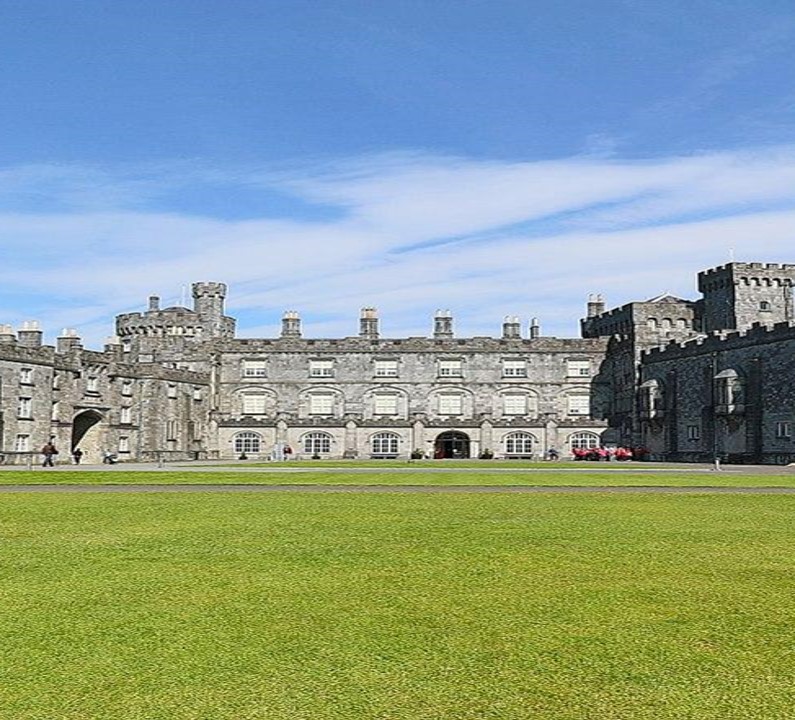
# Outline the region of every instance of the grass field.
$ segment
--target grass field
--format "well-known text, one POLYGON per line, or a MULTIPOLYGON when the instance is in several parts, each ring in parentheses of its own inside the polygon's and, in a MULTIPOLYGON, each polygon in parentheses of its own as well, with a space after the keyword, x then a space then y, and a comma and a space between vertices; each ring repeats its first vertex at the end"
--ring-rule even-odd
POLYGON ((590 468, 571 470, 556 468, 542 471, 508 472, 495 470, 428 472, 419 469, 399 472, 384 470, 346 472, 334 469, 318 472, 289 472, 269 471, 265 472, 211 471, 151 471, 145 472, 117 470, 104 472, 98 471, 77 471, 41 470, 0 472, 0 485, 19 484, 210 484, 349 485, 490 485, 499 486, 522 485, 553 486, 642 486, 795 487, 795 472, 784 474, 753 474, 741 471, 721 472, 689 472, 677 470, 654 472, 638 472, 629 467, 624 470, 601 471, 590 468))
POLYGON ((795 704, 795 522, 795 496, 542 495, 189 495, 164 492, 144 495, 4 495, 0 500, 3 545, 0 593, 0 717, 10 720, 586 720, 779 720, 792 717, 795 704))

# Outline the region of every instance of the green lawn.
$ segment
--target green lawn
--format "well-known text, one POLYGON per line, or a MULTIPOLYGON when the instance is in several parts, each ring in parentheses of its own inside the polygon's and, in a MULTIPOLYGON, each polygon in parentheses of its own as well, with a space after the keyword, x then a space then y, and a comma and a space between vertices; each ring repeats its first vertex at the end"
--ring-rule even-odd
POLYGON ((678 470, 661 472, 639 472, 627 467, 627 471, 576 470, 555 469, 551 471, 499 472, 484 470, 476 472, 444 472, 434 473, 421 470, 401 472, 348 472, 333 470, 318 472, 238 472, 234 470, 211 472, 156 471, 152 472, 124 471, 71 471, 45 470, 0 472, 0 485, 23 484, 202 484, 231 483, 235 484, 344 485, 467 485, 610 486, 768 486, 795 487, 795 472, 784 474, 751 474, 740 472, 687 472, 678 470))
POLYGON ((0 598, 0 717, 9 720, 776 720, 793 717, 795 678, 795 496, 543 495, 219 495, 158 493, 113 495, 4 495, 1 499, 2 543, 0 598))

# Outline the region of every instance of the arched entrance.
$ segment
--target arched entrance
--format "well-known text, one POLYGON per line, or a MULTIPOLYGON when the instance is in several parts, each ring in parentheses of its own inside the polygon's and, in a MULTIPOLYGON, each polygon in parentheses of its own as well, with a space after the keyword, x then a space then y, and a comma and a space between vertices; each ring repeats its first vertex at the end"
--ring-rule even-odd
POLYGON ((96 410, 86 410, 77 414, 73 420, 71 438, 71 450, 80 447, 84 454, 84 460, 89 463, 97 463, 101 461, 103 452, 101 431, 98 425, 103 418, 102 414, 96 410))
POLYGON ((470 440, 469 436, 462 432, 454 431, 450 431, 439 434, 436 439, 435 445, 434 458, 439 459, 455 458, 457 459, 470 457, 470 440))

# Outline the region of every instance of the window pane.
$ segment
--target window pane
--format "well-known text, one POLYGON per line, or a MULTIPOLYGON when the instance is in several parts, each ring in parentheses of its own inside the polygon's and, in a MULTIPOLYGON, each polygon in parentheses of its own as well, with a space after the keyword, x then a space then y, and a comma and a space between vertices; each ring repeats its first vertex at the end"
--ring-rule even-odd
POLYGON ((503 395, 504 401, 504 414, 509 415, 523 415, 527 413, 527 399, 526 395, 516 394, 503 395))
POLYGON ((264 377, 266 373, 266 360, 245 360, 243 363, 243 377, 264 377))
POLYGON ((328 377, 333 376, 333 361, 329 360, 312 360, 310 363, 310 376, 317 377, 328 377))
POLYGON ((266 412, 266 395, 262 394, 243 394, 243 413, 247 415, 256 414, 262 414, 266 412))
POLYGON ((577 395, 568 395, 568 414, 573 415, 590 415, 590 400, 589 395, 579 394, 577 395))
POLYGON ((310 396, 310 414, 316 414, 329 415, 333 413, 333 395, 329 394, 315 394, 310 396))
POLYGON ((445 415, 458 415, 462 414, 462 395, 456 395, 448 394, 448 395, 439 395, 439 413, 445 415))
POLYGON ((398 375, 398 364, 397 360, 375 360, 375 375, 381 377, 393 377, 398 375))
POLYGON ((527 373, 526 366, 526 362, 523 360, 503 360, 503 375, 507 377, 525 377, 527 373))
POLYGON ((439 376, 462 376, 462 362, 459 360, 441 360, 439 363, 439 376))
POLYGON ((374 396, 374 413, 380 415, 393 415, 398 413, 398 396, 393 394, 382 394, 374 396))
POLYGON ((590 361, 586 360, 580 361, 571 360, 567 362, 567 375, 570 377, 575 377, 590 376, 591 372, 590 361))

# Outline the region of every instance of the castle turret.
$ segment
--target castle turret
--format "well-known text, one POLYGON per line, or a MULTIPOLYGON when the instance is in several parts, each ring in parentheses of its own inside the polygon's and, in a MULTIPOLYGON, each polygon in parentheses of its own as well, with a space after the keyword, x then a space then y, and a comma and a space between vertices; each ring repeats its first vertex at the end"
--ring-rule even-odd
POLYGON ((194 311, 198 314, 210 319, 219 319, 223 317, 224 313, 224 307, 227 290, 227 286, 223 283, 217 282, 200 282, 192 284, 192 293, 194 301, 194 311))
POLYGON ((284 338, 300 338, 302 334, 301 327, 301 321, 299 313, 296 311, 286 311, 282 319, 282 325, 281 336, 284 338))
POLYGON ((368 339, 378 339, 379 335, 379 323, 377 309, 373 308, 362 308, 360 319, 360 337, 368 339))
POLYGON ((729 329, 745 329, 756 323, 771 325, 780 322, 792 322, 795 318, 793 307, 793 287, 795 283, 795 264, 739 263, 735 262, 698 273, 698 288, 703 295, 702 326, 705 332, 729 329))
POLYGON ((519 318, 515 316, 505 316, 502 327, 502 339, 521 339, 521 326, 519 318))
POLYGON ((605 312, 605 304, 604 297, 600 294, 592 294, 588 296, 587 309, 587 318, 595 317, 605 312))
POLYGON ((434 330, 433 337, 436 339, 445 339, 453 337, 453 322, 452 315, 450 310, 437 310, 434 320, 434 330))

